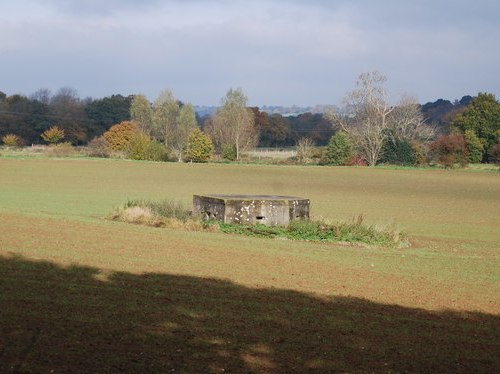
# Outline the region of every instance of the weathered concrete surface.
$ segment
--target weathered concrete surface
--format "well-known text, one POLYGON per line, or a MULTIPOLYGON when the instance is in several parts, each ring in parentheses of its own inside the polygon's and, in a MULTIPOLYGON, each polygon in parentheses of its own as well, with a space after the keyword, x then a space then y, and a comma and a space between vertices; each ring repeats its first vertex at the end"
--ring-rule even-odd
POLYGON ((259 195, 212 195, 193 195, 193 213, 202 215, 203 219, 209 220, 211 219, 221 221, 225 223, 237 223, 249 225, 253 225, 258 223, 270 226, 286 225, 291 221, 297 219, 309 219, 310 200, 301 197, 287 196, 259 195))

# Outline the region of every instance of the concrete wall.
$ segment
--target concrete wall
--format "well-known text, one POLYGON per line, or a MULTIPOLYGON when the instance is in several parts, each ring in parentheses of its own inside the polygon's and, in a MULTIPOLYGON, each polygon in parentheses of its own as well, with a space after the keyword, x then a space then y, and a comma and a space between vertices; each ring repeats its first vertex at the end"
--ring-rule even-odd
POLYGON ((225 211, 225 203, 223 199, 216 198, 208 196, 193 195, 193 213, 201 215, 202 219, 207 220, 215 220, 224 221, 225 211))
POLYGON ((309 219, 309 200, 297 197, 279 196, 271 196, 263 195, 259 196, 245 195, 193 195, 193 212, 202 216, 203 219, 213 219, 229 223, 236 223, 248 225, 261 224, 271 226, 282 225, 286 225, 291 221, 295 219, 309 219))

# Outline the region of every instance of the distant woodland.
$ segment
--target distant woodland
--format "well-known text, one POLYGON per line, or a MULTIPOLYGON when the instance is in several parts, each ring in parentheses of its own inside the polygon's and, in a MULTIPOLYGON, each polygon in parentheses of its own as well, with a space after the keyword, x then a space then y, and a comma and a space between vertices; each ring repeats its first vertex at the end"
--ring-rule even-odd
MULTIPOLYGON (((47 90, 42 89, 28 96, 15 94, 10 96, 0 91, 0 138, 8 134, 16 134, 26 145, 43 143, 41 136, 43 132, 55 125, 65 130, 65 140, 75 145, 83 145, 105 133, 114 125, 131 119, 130 108, 135 95, 125 96, 117 95, 96 99, 78 97, 75 90, 68 88, 61 88, 57 93, 53 94, 47 90)), ((268 107, 261 108, 253 107, 249 109, 254 113, 255 125, 259 134, 258 147, 282 147, 293 146, 302 138, 309 138, 318 146, 325 146, 334 133, 334 129, 330 121, 326 119, 323 113, 318 113, 317 109, 304 113, 292 113, 305 109, 299 108, 268 107), (292 111, 291 115, 279 114, 292 111)), ((465 96, 461 99, 453 102, 443 99, 421 105, 421 111, 427 123, 435 127, 438 134, 448 134, 454 118, 465 110, 472 100, 472 96, 465 96)), ((210 117, 205 107, 196 113, 196 118, 199 128, 203 129, 210 117)))

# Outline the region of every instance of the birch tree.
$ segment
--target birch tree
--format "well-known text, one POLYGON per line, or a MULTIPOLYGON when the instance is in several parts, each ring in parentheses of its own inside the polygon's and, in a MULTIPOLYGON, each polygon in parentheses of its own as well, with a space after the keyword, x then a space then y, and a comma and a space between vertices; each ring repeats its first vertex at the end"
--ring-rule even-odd
POLYGON ((191 104, 187 104, 182 106, 179 111, 176 121, 175 129, 171 135, 170 141, 170 145, 177 158, 179 162, 183 162, 183 153, 185 152, 189 139, 190 134, 197 129, 197 122, 195 113, 193 108, 191 104))
POLYGON ((219 149, 227 146, 234 147, 236 154, 236 160, 239 160, 242 151, 255 147, 258 140, 258 132, 255 126, 253 113, 246 105, 248 100, 241 89, 230 89, 222 100, 222 106, 215 114, 212 119, 209 132, 219 149))
POLYGON ((149 101, 144 95, 136 95, 133 100, 130 107, 131 121, 137 125, 141 132, 147 135, 156 137, 157 134, 154 133, 153 118, 153 110, 149 101))
POLYGON ((177 118, 179 114, 180 108, 179 104, 170 90, 165 90, 158 96, 153 105, 153 125, 155 132, 159 134, 167 149, 169 149, 169 143, 175 135, 177 124, 177 118))

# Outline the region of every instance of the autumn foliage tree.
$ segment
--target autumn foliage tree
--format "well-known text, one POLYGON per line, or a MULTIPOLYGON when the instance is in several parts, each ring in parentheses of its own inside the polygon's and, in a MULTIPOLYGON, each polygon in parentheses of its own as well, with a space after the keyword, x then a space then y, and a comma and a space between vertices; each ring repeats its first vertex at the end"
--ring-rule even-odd
POLYGON ((42 138, 46 143, 51 144, 56 144, 62 141, 65 137, 65 131, 57 126, 52 126, 52 127, 44 131, 41 135, 42 138))
POLYGON ((22 140, 18 135, 12 134, 8 134, 4 136, 3 136, 1 140, 2 140, 3 144, 7 146, 8 147, 18 147, 22 145, 22 140))
POLYGON ((432 143, 431 142, 430 148, 433 159, 440 164, 446 167, 452 167, 456 164, 460 164, 462 166, 466 165, 468 161, 468 150, 464 136, 460 134, 454 134, 452 135, 442 136, 432 143))
POLYGON ((108 131, 103 134, 105 140, 107 141, 109 149, 115 151, 126 151, 131 141, 139 132, 137 125, 132 122, 128 121, 124 121, 119 124, 113 125, 108 131))

